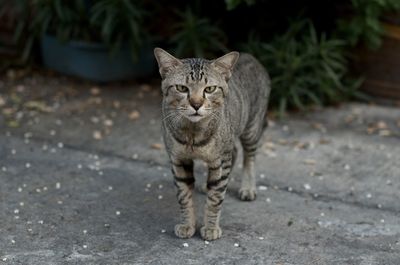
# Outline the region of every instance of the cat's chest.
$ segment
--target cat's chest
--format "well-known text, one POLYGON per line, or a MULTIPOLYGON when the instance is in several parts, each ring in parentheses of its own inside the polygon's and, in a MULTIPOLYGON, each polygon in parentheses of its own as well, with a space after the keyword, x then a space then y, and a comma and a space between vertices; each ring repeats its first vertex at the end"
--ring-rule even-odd
POLYGON ((218 137, 218 135, 212 135, 204 137, 204 135, 198 137, 194 137, 190 135, 167 133, 165 140, 167 145, 168 152, 174 157, 178 159, 199 159, 205 161, 212 161, 218 158, 220 154, 222 142, 218 137))
POLYGON ((199 159, 207 161, 208 160, 214 160, 218 156, 220 148, 217 140, 215 137, 211 137, 208 139, 195 140, 188 138, 185 143, 176 141, 173 141, 172 148, 173 153, 177 156, 181 158, 199 159))

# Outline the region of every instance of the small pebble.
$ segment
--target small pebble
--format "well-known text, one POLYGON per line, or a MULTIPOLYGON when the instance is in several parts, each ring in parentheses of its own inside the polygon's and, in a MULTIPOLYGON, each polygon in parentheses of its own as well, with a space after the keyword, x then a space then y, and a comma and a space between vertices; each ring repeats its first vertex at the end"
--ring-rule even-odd
POLYGON ((56 153, 57 152, 55 148, 51 148, 50 152, 52 153, 56 153))
POLYGON ((15 244, 16 242, 13 238, 11 241, 12 244, 15 244))
POLYGON ((48 146, 47 145, 43 145, 42 148, 42 150, 46 151, 48 148, 48 146))
POLYGON ((260 178, 263 179, 265 178, 265 174, 260 174, 260 178))
POLYGON ((163 229, 162 228, 161 233, 166 233, 166 231, 167 230, 163 229))
POLYGON ((61 142, 59 142, 58 145, 59 148, 63 148, 64 146, 65 145, 61 142))
POLYGON ((149 183, 147 184, 146 185, 147 188, 151 188, 151 183, 149 183))
POLYGON ((7 167, 3 166, 2 169, 3 172, 7 172, 7 167))
POLYGON ((161 184, 159 184, 158 188, 161 189, 163 188, 163 185, 161 184))
POLYGON ((138 154, 135 154, 131 157, 135 160, 138 159, 138 154))
POLYGON ((304 183, 304 187, 306 190, 310 190, 311 188, 310 184, 306 183, 305 185, 304 183))
POLYGON ((63 201, 59 200, 56 202, 59 204, 63 204, 63 201))
POLYGON ((346 164, 344 166, 345 171, 346 170, 350 170, 351 169, 350 165, 346 164))
POLYGON ((60 182, 57 182, 55 187, 57 188, 55 189, 60 189, 61 187, 61 186, 60 182))
POLYGON ((44 186, 43 189, 43 191, 47 191, 48 190, 47 186, 44 186))
POLYGON ((50 133, 51 137, 52 136, 56 135, 56 131, 55 130, 51 130, 50 133))
POLYGON ((325 215, 322 211, 320 214, 321 217, 324 217, 325 215))
POLYGON ((205 240, 204 243, 207 245, 209 245, 209 241, 205 240))
POLYGON ((113 190, 113 187, 112 186, 108 186, 108 190, 113 190))
POLYGON ((239 247, 239 243, 234 243, 235 248, 236 247, 239 247))
POLYGON ((83 248, 86 249, 87 249, 87 245, 83 245, 83 248))
POLYGON ((268 189, 267 186, 260 185, 258 188, 260 190, 264 191, 268 189))
POLYGON ((367 198, 371 198, 372 196, 369 192, 366 196, 367 198))
POLYGON ((19 219, 21 217, 17 216, 15 216, 14 215, 15 219, 19 219))
POLYGON ((185 243, 182 244, 184 248, 185 247, 189 247, 189 244, 185 242, 185 243))
POLYGON ((83 234, 87 234, 87 230, 83 230, 83 234))
POLYGON ((92 137, 97 140, 101 140, 103 137, 101 131, 95 130, 97 131, 93 131, 92 137))
POLYGON ((264 240, 264 237, 259 237, 259 240, 264 240))
POLYGON ((36 190, 37 193, 40 193, 41 191, 40 187, 39 189, 38 187, 36 190))
POLYGON ((40 224, 44 224, 44 221, 43 220, 39 220, 38 223, 40 224))
POLYGON ((381 219, 380 222, 383 223, 386 221, 383 219, 381 219))
POLYGON ((18 192, 22 192, 22 188, 20 187, 18 187, 18 192))
POLYGON ((292 187, 288 187, 288 191, 291 192, 293 191, 293 188, 292 187))
POLYGON ((164 196, 160 195, 158 197, 159 200, 163 199, 163 197, 164 196))
POLYGON ((16 214, 20 213, 19 212, 19 209, 15 209, 14 212, 16 214))
POLYGON ((15 155, 16 154, 16 150, 14 149, 12 149, 11 152, 11 154, 15 155))
POLYGON ((271 202, 271 199, 270 198, 266 198, 266 202, 269 203, 271 202))
POLYGON ((82 165, 80 164, 78 164, 77 167, 78 169, 82 169, 82 165))
POLYGON ((31 166, 31 164, 30 163, 26 163, 25 166, 26 168, 30 168, 31 166))
POLYGON ((118 216, 122 213, 120 211, 116 211, 116 215, 118 216))
POLYGON ((3 260, 1 261, 7 261, 7 258, 5 257, 1 259, 3 260))
POLYGON ((25 205, 24 202, 20 202, 19 204, 20 206, 24 206, 25 205))
POLYGON ((380 209, 382 208, 382 204, 377 204, 377 208, 380 209))
POLYGON ((306 159, 302 162, 305 164, 310 165, 314 165, 318 162, 316 160, 312 159, 306 159))
POLYGON ((109 119, 108 119, 104 121, 104 125, 109 127, 112 126, 113 126, 113 121, 109 119))

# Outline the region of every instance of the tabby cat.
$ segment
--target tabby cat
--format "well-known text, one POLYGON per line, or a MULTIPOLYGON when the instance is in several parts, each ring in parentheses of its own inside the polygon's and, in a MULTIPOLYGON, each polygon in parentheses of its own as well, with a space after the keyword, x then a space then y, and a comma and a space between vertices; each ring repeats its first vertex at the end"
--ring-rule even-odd
POLYGON ((163 119, 162 124, 164 141, 172 166, 175 184, 178 190, 177 197, 181 211, 181 223, 175 226, 175 234, 181 238, 188 238, 194 235, 196 221, 192 198, 195 179, 193 173, 193 159, 203 160, 208 166, 208 175, 206 188, 207 196, 207 201, 205 206, 204 225, 200 230, 201 236, 206 240, 214 240, 220 238, 222 233, 219 223, 221 209, 228 183, 230 173, 236 157, 237 151, 235 144, 235 139, 240 139, 244 151, 243 174, 239 194, 240 200, 249 201, 256 199, 255 171, 254 167, 256 151, 265 125, 267 108, 270 89, 270 80, 267 73, 260 63, 252 56, 248 54, 242 54, 239 59, 239 52, 231 52, 215 60, 208 60, 199 58, 177 59, 165 51, 159 48, 155 48, 154 52, 162 79, 162 91, 163 95, 162 112, 163 119))

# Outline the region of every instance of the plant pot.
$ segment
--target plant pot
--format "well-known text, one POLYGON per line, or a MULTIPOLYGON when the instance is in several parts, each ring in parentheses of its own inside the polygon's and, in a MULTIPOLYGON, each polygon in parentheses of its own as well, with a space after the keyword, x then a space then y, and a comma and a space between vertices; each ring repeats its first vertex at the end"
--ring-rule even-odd
POLYGON ((65 74, 79 77, 98 82, 104 82, 124 80, 149 76, 154 73, 155 64, 151 47, 144 47, 139 53, 136 61, 133 60, 130 50, 127 45, 122 45, 120 50, 111 55, 108 48, 105 44, 99 43, 91 43, 83 41, 71 41, 64 43, 59 42, 56 37, 48 35, 43 35, 41 42, 42 58, 45 66, 49 68, 65 74))
POLYGON ((390 24, 384 24, 385 32, 383 39, 382 46, 376 51, 361 47, 355 50, 355 68, 356 72, 364 76, 365 80, 361 88, 366 93, 375 97, 389 99, 397 101, 400 100, 400 77, 399 73, 400 65, 400 25, 390 24))

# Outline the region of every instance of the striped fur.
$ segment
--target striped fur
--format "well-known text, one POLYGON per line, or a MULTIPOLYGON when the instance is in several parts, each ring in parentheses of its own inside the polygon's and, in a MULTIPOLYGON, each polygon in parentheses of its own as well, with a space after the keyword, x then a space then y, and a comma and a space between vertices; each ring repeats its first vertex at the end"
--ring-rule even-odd
POLYGON ((175 226, 175 233, 178 237, 185 238, 191 237, 195 232, 196 221, 192 199, 195 180, 193 174, 193 159, 201 159, 208 164, 207 199, 205 207, 204 224, 200 231, 203 238, 207 240, 214 240, 221 237, 222 231, 219 225, 222 204, 224 200, 230 174, 236 158, 235 140, 239 139, 243 148, 244 153, 242 186, 239 191, 240 200, 254 200, 256 196, 255 175, 254 169, 255 157, 264 126, 270 89, 270 83, 268 75, 264 69, 255 58, 247 54, 242 54, 238 60, 239 54, 234 52, 214 60, 195 58, 179 60, 161 49, 155 48, 155 55, 158 62, 162 81, 163 103, 162 107, 163 121, 163 135, 166 148, 171 161, 175 184, 178 190, 177 197, 181 212, 181 223, 175 226))

